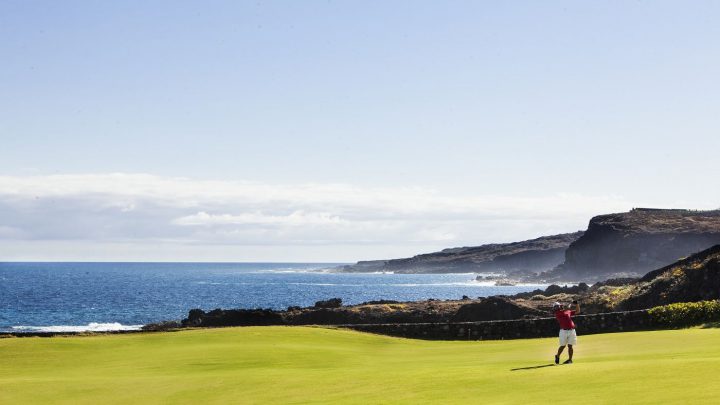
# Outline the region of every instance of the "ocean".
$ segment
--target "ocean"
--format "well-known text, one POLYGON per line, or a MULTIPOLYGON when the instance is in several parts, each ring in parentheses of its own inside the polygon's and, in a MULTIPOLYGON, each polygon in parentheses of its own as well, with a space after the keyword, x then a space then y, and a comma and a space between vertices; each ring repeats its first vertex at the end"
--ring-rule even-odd
POLYGON ((0 263, 0 332, 104 331, 138 329, 144 324, 166 320, 179 320, 185 317, 190 309, 270 308, 283 309, 289 306, 310 306, 319 300, 340 297, 346 305, 381 299, 404 301, 430 299, 458 299, 465 295, 475 298, 501 294, 511 294, 546 287, 541 285, 496 286, 475 281, 475 274, 347 274, 322 271, 338 264, 319 263, 24 263, 0 263))

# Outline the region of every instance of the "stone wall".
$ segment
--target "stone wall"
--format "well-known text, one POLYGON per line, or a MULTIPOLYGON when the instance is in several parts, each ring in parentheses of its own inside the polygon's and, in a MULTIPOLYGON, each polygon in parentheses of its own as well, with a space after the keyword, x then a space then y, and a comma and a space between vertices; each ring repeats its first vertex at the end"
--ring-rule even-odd
MULTIPOLYGON (((440 340, 493 340, 550 337, 557 336, 559 328, 555 318, 539 318, 537 319, 470 322, 435 323, 379 324, 358 324, 338 325, 342 327, 367 332, 409 338, 440 340)), ((579 335, 657 329, 664 328, 654 323, 647 310, 630 311, 584 315, 573 316, 579 335)))

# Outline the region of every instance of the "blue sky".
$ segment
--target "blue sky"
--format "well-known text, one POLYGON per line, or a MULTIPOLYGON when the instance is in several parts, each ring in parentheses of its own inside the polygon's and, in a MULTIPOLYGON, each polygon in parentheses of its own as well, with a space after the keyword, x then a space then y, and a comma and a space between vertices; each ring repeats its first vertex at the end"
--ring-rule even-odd
POLYGON ((720 27, 720 3, 709 2, 451 2, 76 2, 0 1, 0 200, 0 256, 16 260, 353 260, 401 256, 452 246, 516 240, 584 228, 591 215, 641 206, 719 208, 717 152, 720 148, 720 27))

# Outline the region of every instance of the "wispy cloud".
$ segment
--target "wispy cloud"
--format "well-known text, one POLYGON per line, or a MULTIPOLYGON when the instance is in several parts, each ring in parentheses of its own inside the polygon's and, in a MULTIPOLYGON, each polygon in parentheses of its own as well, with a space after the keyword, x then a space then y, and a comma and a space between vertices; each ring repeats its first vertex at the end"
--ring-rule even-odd
POLYGON ((242 181, 213 181, 139 174, 114 173, 35 176, 0 176, 0 240, 50 240, 137 243, 152 242, 203 245, 254 245, 417 244, 453 246, 522 239, 552 232, 572 231, 583 228, 593 214, 627 210, 632 204, 618 197, 563 194, 534 197, 487 195, 455 196, 424 188, 376 188, 339 184, 270 184, 242 181))
POLYGON ((327 213, 306 213, 302 211, 295 211, 288 215, 266 215, 260 212, 243 213, 239 215, 222 214, 216 215, 201 211, 200 212, 173 220, 172 223, 177 225, 196 226, 235 225, 282 225, 293 226, 316 225, 338 225, 349 222, 331 214, 327 213))

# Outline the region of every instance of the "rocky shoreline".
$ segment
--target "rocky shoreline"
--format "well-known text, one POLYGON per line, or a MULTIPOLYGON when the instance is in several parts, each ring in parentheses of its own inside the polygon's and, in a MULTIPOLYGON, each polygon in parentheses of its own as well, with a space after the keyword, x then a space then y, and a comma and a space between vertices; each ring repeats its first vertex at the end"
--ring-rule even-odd
MULTIPOLYGON (((145 332, 154 331, 151 329, 142 329, 138 330, 127 330, 105 331, 77 332, 0 332, 0 338, 40 337, 52 337, 75 336, 85 336, 104 335, 127 334, 143 333, 145 332)), ((174 328, 169 328, 162 331, 174 331, 180 329, 174 328)))
POLYGON ((335 298, 316 302, 312 307, 290 307, 285 310, 259 309, 216 309, 209 311, 191 309, 187 317, 181 321, 167 321, 145 325, 140 331, 2 333, 0 336, 49 336, 133 333, 155 331, 170 331, 191 328, 237 326, 284 325, 293 326, 301 325, 392 324, 440 324, 445 323, 540 319, 549 316, 554 302, 581 301, 584 314, 598 314, 625 311, 641 310, 674 303, 695 302, 720 299, 720 244, 669 265, 650 272, 640 278, 619 278, 607 280, 590 285, 583 283, 575 285, 551 285, 545 288, 519 294, 472 298, 466 296, 459 300, 433 300, 403 302, 386 300, 370 301, 355 305, 343 305, 341 299, 335 298))
POLYGON ((170 331, 201 327, 254 326, 287 325, 287 326, 361 324, 469 322, 491 320, 526 319, 548 316, 554 299, 572 299, 574 293, 586 290, 589 286, 582 284, 578 286, 562 287, 553 284, 546 289, 509 296, 496 296, 471 298, 466 296, 458 300, 446 300, 432 299, 420 301, 406 301, 382 300, 370 301, 355 305, 343 305, 341 298, 333 298, 317 302, 311 307, 292 306, 284 310, 262 309, 217 309, 206 311, 199 309, 190 310, 187 318, 180 321, 173 320, 147 324, 139 330, 128 330, 93 332, 0 332, 0 337, 42 337, 111 334, 121 334, 158 331, 170 331), (524 298, 535 296, 539 294, 552 294, 549 298, 542 300, 537 299, 531 300, 524 298))
POLYGON ((508 296, 496 296, 481 298, 464 297, 460 300, 432 300, 409 302, 385 301, 371 301, 356 305, 343 306, 339 298, 318 302, 312 307, 291 307, 281 311, 266 309, 216 309, 208 312, 196 308, 189 312, 188 317, 179 323, 183 327, 249 326, 254 325, 316 325, 471 322, 502 320, 534 319, 549 316, 554 302, 581 301, 584 314, 593 314, 646 309, 655 306, 681 302, 692 302, 720 299, 720 244, 672 264, 653 271, 640 278, 614 278, 590 285, 583 283, 570 286, 551 285, 547 288, 508 296))

